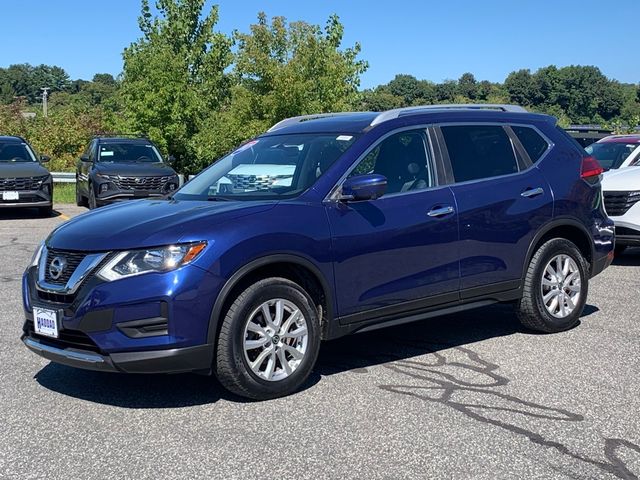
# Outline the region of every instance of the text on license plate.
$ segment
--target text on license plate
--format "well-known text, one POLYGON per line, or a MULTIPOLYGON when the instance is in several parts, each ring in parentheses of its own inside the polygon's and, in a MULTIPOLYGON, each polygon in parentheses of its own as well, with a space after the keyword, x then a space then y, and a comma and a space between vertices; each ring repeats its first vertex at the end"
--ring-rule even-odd
POLYGON ((6 201, 19 200, 19 192, 15 191, 4 191, 6 192, 2 192, 2 199, 6 201))
POLYGON ((59 335, 58 330, 57 311, 36 307, 33 308, 34 318, 34 327, 35 333, 46 336, 57 338, 59 335))

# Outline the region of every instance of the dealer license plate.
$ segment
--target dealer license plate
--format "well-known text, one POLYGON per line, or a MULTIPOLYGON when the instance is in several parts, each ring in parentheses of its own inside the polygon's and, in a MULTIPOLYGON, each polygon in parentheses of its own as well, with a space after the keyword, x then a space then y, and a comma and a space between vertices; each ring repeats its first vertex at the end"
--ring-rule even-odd
POLYGON ((56 338, 59 336, 57 313, 56 311, 37 307, 33 307, 34 319, 34 325, 35 333, 45 336, 56 338))

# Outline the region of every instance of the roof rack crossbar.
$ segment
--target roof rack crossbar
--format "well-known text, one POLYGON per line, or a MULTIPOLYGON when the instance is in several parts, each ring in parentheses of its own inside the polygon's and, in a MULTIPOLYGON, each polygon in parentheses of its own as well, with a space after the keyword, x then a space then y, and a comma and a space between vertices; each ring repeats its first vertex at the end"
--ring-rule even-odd
POLYGON ((426 105, 406 107, 389 110, 381 113, 371 122, 370 126, 374 126, 389 120, 404 116, 413 115, 434 110, 462 110, 466 109, 477 110, 497 110, 505 112, 510 112, 527 113, 526 109, 518 105, 498 104, 436 104, 432 105, 426 105))
POLYGON ((298 123, 304 122, 305 121, 323 118, 340 116, 343 115, 349 115, 354 112, 335 112, 333 113, 323 113, 303 115, 284 119, 277 123, 267 130, 267 132, 271 132, 278 129, 298 123))

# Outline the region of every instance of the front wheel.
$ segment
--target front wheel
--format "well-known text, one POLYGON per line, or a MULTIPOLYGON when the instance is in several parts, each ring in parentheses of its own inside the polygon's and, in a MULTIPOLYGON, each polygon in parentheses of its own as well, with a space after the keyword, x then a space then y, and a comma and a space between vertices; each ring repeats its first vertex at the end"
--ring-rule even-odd
POLYGON ((306 291, 292 281, 282 278, 268 278, 255 283, 239 294, 227 312, 222 324, 217 343, 217 350, 214 368, 218 379, 227 389, 238 395, 257 400, 264 400, 287 395, 296 391, 308 377, 317 359, 320 343, 320 333, 318 313, 313 301, 306 291))
POLYGON ((587 263, 579 249, 571 242, 565 239, 557 238, 546 242, 538 249, 531 260, 526 273, 523 290, 523 295, 517 304, 517 315, 524 326, 533 330, 548 333, 558 332, 572 328, 577 325, 587 299, 589 277, 587 263))
POLYGON ((89 192, 88 207, 91 211, 97 208, 97 200, 95 195, 95 191, 93 187, 93 185, 89 185, 89 192))

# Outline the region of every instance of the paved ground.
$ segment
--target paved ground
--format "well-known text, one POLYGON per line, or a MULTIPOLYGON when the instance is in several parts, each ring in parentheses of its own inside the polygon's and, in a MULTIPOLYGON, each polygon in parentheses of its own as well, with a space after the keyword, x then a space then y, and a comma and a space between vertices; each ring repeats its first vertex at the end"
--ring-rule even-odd
MULTIPOLYGON (((26 350, 18 339, 22 321, 19 279, 37 243, 65 218, 32 219, 29 214, 0 212, 0 283, 0 478, 224 478, 364 478, 449 478, 472 479, 533 478, 638 478, 640 471, 640 252, 626 255, 593 281, 586 312, 579 327, 559 335, 536 335, 521 330, 509 308, 500 306, 351 337, 325 344, 314 377, 305 390, 288 398, 262 403, 245 403, 225 393, 213 379, 191 375, 169 376, 128 376, 81 371, 49 363, 26 350)), ((58 210, 71 217, 84 209, 68 206, 58 210)))

